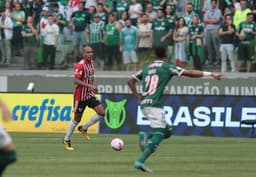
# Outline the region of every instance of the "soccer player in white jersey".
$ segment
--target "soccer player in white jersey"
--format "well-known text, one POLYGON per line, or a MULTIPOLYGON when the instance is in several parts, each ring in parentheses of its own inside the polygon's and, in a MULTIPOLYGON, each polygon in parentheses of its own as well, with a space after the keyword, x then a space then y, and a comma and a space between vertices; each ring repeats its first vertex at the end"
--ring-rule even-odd
MULTIPOLYGON (((10 136, 6 131, 0 121, 0 177, 1 177, 4 171, 8 165, 16 161, 17 157, 15 149, 10 136)), ((12 117, 11 113, 4 102, 0 99, 0 112, 2 113, 0 119, 0 120, 7 121, 12 119, 12 117)))

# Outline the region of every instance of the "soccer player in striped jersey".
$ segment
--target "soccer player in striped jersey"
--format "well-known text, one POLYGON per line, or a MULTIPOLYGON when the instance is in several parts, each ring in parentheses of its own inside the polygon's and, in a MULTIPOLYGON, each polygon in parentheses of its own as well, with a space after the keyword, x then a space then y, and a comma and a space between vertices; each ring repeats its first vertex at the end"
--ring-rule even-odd
POLYGON ((150 122, 150 127, 152 128, 152 132, 148 133, 142 132, 139 133, 139 143, 142 153, 140 157, 135 161, 134 166, 137 169, 147 172, 152 172, 152 170, 145 165, 145 162, 149 157, 157 148, 162 141, 170 137, 172 133, 172 128, 166 123, 165 114, 163 109, 164 103, 163 96, 163 92, 170 79, 175 76, 201 77, 206 76, 211 77, 215 79, 221 79, 221 74, 202 71, 196 70, 187 70, 172 64, 166 62, 167 56, 165 47, 155 47, 155 54, 156 58, 154 62, 144 67, 139 71, 132 76, 128 81, 128 85, 133 94, 140 104, 143 113, 147 118, 150 122), (136 85, 137 81, 141 81, 143 87, 141 95, 137 92, 136 85))
POLYGON ((99 119, 104 117, 105 112, 103 107, 100 101, 96 99, 95 94, 98 90, 94 84, 94 70, 93 51, 91 47, 85 46, 83 49, 83 59, 79 61, 75 67, 74 76, 73 82, 76 84, 74 92, 74 118, 69 125, 63 142, 66 150, 73 151, 74 149, 71 144, 71 136, 76 127, 81 120, 84 111, 87 106, 95 110, 96 114, 92 116, 90 120, 83 125, 78 127, 78 129, 83 135, 85 140, 89 140, 90 138, 87 133, 87 129, 92 125, 99 121, 99 119))
POLYGON ((8 165, 16 161, 17 157, 15 149, 10 136, 3 127, 1 123, 1 119, 3 118, 3 121, 7 121, 12 119, 12 116, 10 111, 2 100, 0 100, 0 112, 2 113, 2 117, 0 117, 0 177, 1 177, 4 171, 8 165))

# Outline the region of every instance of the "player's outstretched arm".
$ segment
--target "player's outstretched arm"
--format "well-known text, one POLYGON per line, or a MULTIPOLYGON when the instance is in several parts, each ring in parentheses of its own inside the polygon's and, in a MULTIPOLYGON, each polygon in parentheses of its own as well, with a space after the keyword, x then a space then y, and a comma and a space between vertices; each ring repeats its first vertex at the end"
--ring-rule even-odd
POLYGON ((222 76, 220 73, 210 72, 195 70, 184 70, 182 74, 183 75, 189 77, 211 77, 215 79, 220 80, 222 76))

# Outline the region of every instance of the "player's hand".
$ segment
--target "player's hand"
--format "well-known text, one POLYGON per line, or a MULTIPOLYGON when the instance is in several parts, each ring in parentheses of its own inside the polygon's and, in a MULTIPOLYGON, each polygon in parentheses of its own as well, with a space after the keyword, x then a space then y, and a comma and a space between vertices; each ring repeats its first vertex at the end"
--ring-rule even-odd
POLYGON ((220 80, 222 76, 222 74, 218 73, 212 73, 212 75, 211 76, 215 79, 220 80))
POLYGON ((93 85, 92 84, 91 89, 94 93, 98 93, 98 90, 96 86, 93 85))
POLYGON ((11 121, 12 119, 12 115, 10 111, 7 107, 3 107, 2 109, 2 113, 3 121, 11 121))

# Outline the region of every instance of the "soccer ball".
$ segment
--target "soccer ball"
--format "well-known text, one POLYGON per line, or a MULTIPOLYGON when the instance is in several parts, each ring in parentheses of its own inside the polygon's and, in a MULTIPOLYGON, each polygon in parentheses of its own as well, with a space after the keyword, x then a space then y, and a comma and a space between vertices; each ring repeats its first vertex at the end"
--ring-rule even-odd
POLYGON ((112 150, 117 151, 121 151, 123 148, 124 147, 124 143, 122 139, 118 138, 114 138, 113 140, 112 138, 111 145, 112 150))

